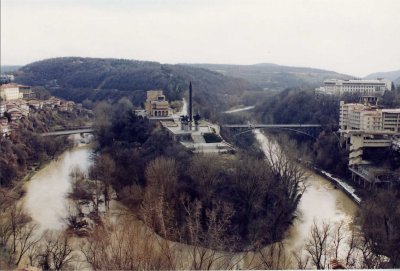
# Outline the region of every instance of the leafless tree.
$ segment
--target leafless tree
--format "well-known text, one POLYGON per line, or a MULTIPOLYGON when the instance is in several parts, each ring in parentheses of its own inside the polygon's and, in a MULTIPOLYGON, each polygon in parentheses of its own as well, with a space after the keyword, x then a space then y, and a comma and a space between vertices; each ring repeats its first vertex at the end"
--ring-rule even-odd
POLYGON ((76 258, 73 254, 73 249, 71 243, 71 238, 66 232, 62 231, 55 231, 46 231, 43 235, 41 240, 36 247, 29 252, 28 256, 30 260, 30 264, 33 266, 38 266, 44 270, 57 270, 70 269, 72 262, 74 262, 76 258))
POLYGON ((96 180, 100 180, 102 183, 102 192, 106 209, 108 210, 109 208, 109 203, 111 199, 111 182, 115 169, 115 163, 112 159, 108 154, 101 154, 100 156, 96 158, 95 164, 91 169, 91 177, 96 180))
POLYGON ((255 268, 258 269, 266 269, 271 270, 288 269, 289 267, 290 261, 287 256, 286 254, 286 250, 285 246, 283 242, 279 242, 266 246, 265 248, 258 250, 260 264, 255 268))
POLYGON ((218 183, 222 181, 221 176, 221 170, 224 166, 218 156, 214 154, 198 154, 192 158, 188 172, 192 178, 198 185, 199 190, 206 202, 210 201, 213 194, 218 183))
POLYGON ((156 232, 160 233, 162 237, 167 238, 171 233, 173 222, 173 207, 168 205, 170 201, 167 199, 172 199, 176 189, 176 184, 178 177, 178 171, 176 163, 174 159, 163 157, 159 157, 149 163, 145 171, 145 175, 148 183, 146 187, 140 213, 143 220, 148 226, 156 230, 156 232))
POLYGON ((23 256, 32 248, 36 246, 41 239, 41 236, 38 237, 36 232, 37 228, 37 224, 31 223, 28 224, 23 226, 18 232, 18 234, 16 240, 16 245, 14 253, 15 263, 18 266, 23 256))
POLYGON ((181 200, 185 208, 186 214, 186 221, 185 230, 188 236, 190 248, 189 249, 189 261, 190 269, 199 270, 222 269, 228 269, 232 267, 232 260, 234 260, 234 254, 225 250, 233 240, 227 236, 226 232, 230 226, 230 221, 233 214, 233 210, 232 208, 221 203, 217 204, 211 209, 206 210, 206 226, 203 228, 202 221, 202 205, 200 201, 196 200, 191 203, 187 197, 182 197, 181 200))
POLYGON ((308 265, 310 258, 310 256, 308 255, 304 255, 302 254, 303 248, 298 251, 294 251, 292 254, 296 264, 297 268, 301 270, 304 269, 308 269, 308 265))
POLYGON ((314 264, 317 269, 325 269, 327 265, 328 257, 328 244, 330 232, 330 228, 330 224, 323 222, 320 228, 315 220, 311 229, 310 236, 306 243, 305 249, 309 254, 311 258, 312 263, 314 264))
POLYGON ((165 253, 166 247, 160 248, 154 234, 144 226, 126 216, 117 219, 116 223, 108 221, 104 221, 104 226, 98 227, 91 234, 81 245, 81 250, 84 255, 86 260, 94 270, 127 270, 170 269, 175 269, 175 257, 172 252, 165 253))
POLYGON ((344 225, 344 221, 341 221, 335 228, 333 231, 333 236, 332 240, 331 245, 333 252, 334 258, 337 259, 339 258, 339 250, 342 242, 345 238, 345 235, 343 229, 344 225))

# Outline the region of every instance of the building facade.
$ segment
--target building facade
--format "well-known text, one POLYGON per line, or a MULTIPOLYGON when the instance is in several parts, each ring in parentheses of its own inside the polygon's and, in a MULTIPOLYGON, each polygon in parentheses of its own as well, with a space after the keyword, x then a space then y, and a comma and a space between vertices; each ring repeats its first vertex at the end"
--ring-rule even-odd
POLYGON ((23 98, 23 94, 19 92, 19 86, 16 84, 5 84, 0 86, 0 98, 4 101, 8 101, 12 100, 21 99, 23 98))
POLYGON ((345 104, 342 100, 340 106, 340 118, 339 122, 340 130, 345 131, 360 130, 368 132, 372 131, 391 132, 400 132, 400 109, 379 109, 375 106, 353 103, 345 104))
POLYGON ((149 117, 171 117, 173 113, 172 109, 170 108, 169 103, 166 99, 165 95, 163 95, 163 91, 161 90, 150 90, 152 91, 147 91, 147 97, 145 105, 145 109, 149 117))
POLYGON ((352 94, 371 95, 383 95, 385 91, 392 91, 392 81, 384 79, 379 79, 373 80, 368 80, 360 79, 346 80, 330 79, 324 81, 324 86, 316 89, 319 92, 329 94, 338 95, 342 95, 346 93, 352 94))
POLYGON ((5 112, 6 112, 6 107, 5 103, 2 103, 4 102, 0 100, 0 117, 3 117, 5 112))

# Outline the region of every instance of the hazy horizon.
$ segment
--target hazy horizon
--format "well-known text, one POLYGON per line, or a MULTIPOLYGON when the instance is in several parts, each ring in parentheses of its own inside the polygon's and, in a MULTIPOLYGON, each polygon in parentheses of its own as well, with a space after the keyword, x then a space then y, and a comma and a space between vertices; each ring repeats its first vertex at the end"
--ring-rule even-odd
POLYGON ((400 36, 395 35, 400 27, 397 13, 400 8, 400 1, 392 0, 342 0, 330 1, 326 0, 270 1, 229 1, 225 0, 207 1, 176 0, 166 1, 147 0, 143 1, 67 0, 52 1, 48 0, 1 0, 1 65, 23 65, 48 58, 70 56, 109 58, 120 58, 174 64, 180 63, 195 64, 199 63, 248 65, 264 63, 329 70, 362 78, 370 73, 400 70, 400 36))

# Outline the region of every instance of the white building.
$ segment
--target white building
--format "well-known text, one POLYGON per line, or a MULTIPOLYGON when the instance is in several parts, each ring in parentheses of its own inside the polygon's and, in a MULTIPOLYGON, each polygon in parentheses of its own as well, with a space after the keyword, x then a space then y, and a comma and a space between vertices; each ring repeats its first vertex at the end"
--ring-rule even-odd
POLYGON ((19 86, 16 84, 10 83, 12 84, 5 84, 0 86, 0 98, 4 101, 8 101, 12 100, 21 99, 23 98, 23 94, 19 92, 19 86))
POLYGON ((400 132, 400 109, 379 109, 375 106, 353 103, 345 104, 342 100, 340 103, 340 118, 339 122, 340 130, 345 131, 349 131, 360 130, 368 132, 372 131, 391 132, 400 132))
POLYGON ((340 119, 339 123, 340 127, 340 133, 342 142, 346 142, 347 149, 350 151, 349 156, 349 165, 351 166, 363 164, 368 162, 362 160, 363 148, 367 147, 372 148, 379 148, 390 147, 392 144, 400 134, 400 109, 380 109, 376 106, 365 104, 352 103, 346 104, 342 101, 340 103, 340 119))
POLYGON ((375 80, 368 80, 360 79, 346 80, 330 79, 324 81, 324 86, 316 89, 319 92, 336 95, 342 95, 346 93, 354 94, 369 95, 382 95, 386 91, 392 91, 392 81, 380 78, 375 80))
POLYGON ((0 101, 0 117, 3 117, 5 112, 6 112, 6 106, 4 102, 0 101))

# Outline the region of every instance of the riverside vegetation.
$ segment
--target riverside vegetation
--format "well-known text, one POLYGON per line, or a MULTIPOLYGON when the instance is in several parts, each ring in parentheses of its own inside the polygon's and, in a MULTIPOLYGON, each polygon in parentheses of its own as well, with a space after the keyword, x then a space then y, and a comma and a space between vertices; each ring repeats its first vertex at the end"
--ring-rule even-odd
MULTIPOLYGON (((235 268, 231 262, 216 266, 217 259, 232 259, 231 251, 253 250, 261 255, 261 263, 251 268, 287 268, 287 258, 291 256, 284 253, 283 244, 274 242, 282 240, 283 234, 296 217, 296 208, 303 190, 303 171, 294 161, 299 157, 294 151, 299 147, 289 140, 281 142, 281 163, 276 164, 256 150, 251 132, 240 137, 225 133, 241 149, 238 155, 212 156, 194 155, 172 140, 160 127, 132 114, 132 105, 128 100, 116 101, 125 95, 138 106, 144 95, 142 88, 163 88, 168 85, 171 97, 181 97, 187 82, 200 70, 206 79, 210 74, 222 89, 229 85, 221 75, 196 69, 182 79, 175 71, 184 67, 155 64, 155 79, 131 89, 105 89, 107 82, 119 82, 118 77, 101 77, 87 84, 72 85, 79 74, 73 73, 74 67, 81 65, 89 72, 92 59, 68 58, 49 61, 42 64, 57 66, 57 61, 66 61, 70 76, 59 82, 51 79, 62 77, 64 70, 53 69, 57 75, 34 85, 48 85, 52 92, 64 97, 74 97, 75 101, 84 101, 87 106, 94 107, 93 100, 109 100, 115 104, 99 103, 95 109, 95 128, 98 135, 97 155, 88 177, 78 172, 72 174, 74 184, 70 199, 87 201, 97 225, 84 238, 80 249, 92 269, 166 269, 185 268, 177 262, 178 250, 161 240, 174 240, 191 245, 190 269, 235 268), (107 209, 114 190, 118 199, 129 209, 128 216, 110 222, 100 216, 99 207, 104 203, 107 209), (136 216, 148 226, 144 231, 128 225, 133 225, 132 215, 136 216), (166 75, 181 79, 179 84, 169 84, 166 75), (225 249, 224 257, 204 248, 225 249), (153 237, 152 230, 164 238, 153 237), (272 243, 266 250, 262 250, 263 245, 272 243), (145 85, 149 82, 159 82, 155 85, 145 85), (144 242, 143 237, 156 242, 144 242)), ((295 261, 299 269, 313 267, 328 268, 329 260, 338 256, 339 247, 346 246, 345 265, 355 268, 399 267, 399 195, 394 191, 390 193, 384 191, 373 195, 362 204, 359 217, 353 235, 343 237, 341 226, 315 223, 307 243, 305 255, 295 255, 295 261)), ((315 144, 299 136, 290 136, 313 150, 310 155, 319 166, 340 173, 346 163, 333 135, 337 121, 338 101, 316 96, 311 92, 299 90, 287 90, 275 95, 260 94, 257 89, 239 98, 254 102, 254 97, 261 98, 261 106, 256 108, 256 117, 265 122, 289 123, 294 122, 314 123, 323 121, 330 124, 318 137, 315 144)), ((72 269, 73 256, 70 232, 49 233, 37 240, 32 234, 34 226, 15 201, 19 196, 2 190, 0 237, 3 260, 1 268, 12 267, 21 259, 21 253, 28 258, 31 264, 46 269, 72 269)), ((33 65, 23 69, 20 80, 37 80, 42 71, 33 65)), ((238 99, 228 98, 223 91, 217 93, 216 105, 223 100, 223 108, 238 99)), ((203 84, 204 100, 197 98, 196 103, 206 106, 211 89, 203 84)), ((204 117, 220 118, 216 112, 208 108, 204 117)), ((147 74, 144 70, 126 68, 129 73, 147 74)), ((68 222, 70 226, 74 226, 76 214, 72 214, 68 222)), ((119 61, 103 61, 112 68, 119 61)), ((85 81, 90 73, 79 72, 85 81)), ((386 98, 387 103, 397 100, 397 93, 394 98, 386 98)), ((242 91, 238 86, 231 97, 242 91)), ((235 84, 244 81, 231 81, 235 84)))

